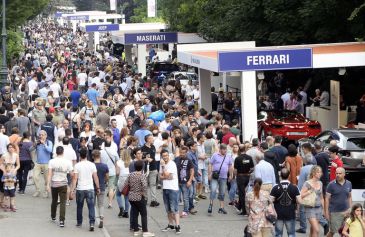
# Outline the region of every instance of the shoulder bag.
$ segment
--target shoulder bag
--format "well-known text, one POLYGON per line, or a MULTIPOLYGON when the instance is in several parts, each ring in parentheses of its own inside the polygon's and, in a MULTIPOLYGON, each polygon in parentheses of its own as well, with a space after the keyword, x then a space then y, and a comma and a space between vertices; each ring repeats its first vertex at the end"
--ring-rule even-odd
POLYGON ((124 186, 122 190, 121 189, 121 194, 125 196, 128 196, 130 190, 129 181, 129 175, 128 177, 124 183, 124 186))
POLYGON ((275 224, 277 220, 277 214, 273 205, 272 201, 269 198, 268 200, 268 205, 265 209, 265 214, 266 220, 272 224, 275 224))
POLYGON ((315 207, 316 198, 316 194, 314 189, 313 188, 309 183, 310 182, 307 182, 310 186, 312 190, 312 192, 303 198, 301 200, 301 204, 306 207, 315 207))
POLYGON ((221 169, 226 157, 226 155, 225 155, 223 160, 218 171, 213 171, 212 174, 212 178, 216 180, 220 179, 219 178, 221 169))

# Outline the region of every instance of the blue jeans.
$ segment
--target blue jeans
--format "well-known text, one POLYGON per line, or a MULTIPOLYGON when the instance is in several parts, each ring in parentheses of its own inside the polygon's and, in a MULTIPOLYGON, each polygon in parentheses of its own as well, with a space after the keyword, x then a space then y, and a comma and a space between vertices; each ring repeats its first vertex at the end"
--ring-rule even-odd
POLYGON ((187 212, 193 208, 194 207, 190 206, 190 200, 194 201, 193 200, 193 196, 192 185, 189 187, 187 187, 186 183, 184 184, 180 184, 180 188, 183 198, 184 207, 183 210, 185 212, 187 212))
POLYGON ((201 169, 202 177, 202 181, 203 187, 208 187, 209 183, 208 182, 208 170, 206 169, 201 169))
POLYGON ((235 197, 237 190, 237 184, 236 179, 233 179, 230 183, 231 186, 229 192, 229 198, 232 203, 235 199, 235 197))
POLYGON ((276 224, 275 225, 275 237, 282 237, 283 235, 284 223, 286 228, 288 237, 295 237, 295 219, 291 220, 277 220, 276 224))
POLYGON ((225 192, 226 188, 227 179, 225 178, 219 178, 218 180, 214 179, 211 179, 210 190, 211 188, 210 196, 210 200, 214 200, 216 197, 216 192, 218 188, 219 190, 218 198, 220 201, 224 201, 225 192))
POLYGON ((90 225, 93 225, 95 222, 95 216, 94 197, 94 190, 77 190, 76 193, 77 214, 77 223, 82 225, 83 217, 82 215, 83 211, 84 200, 86 200, 87 205, 89 212, 89 221, 90 225))
POLYGON ((119 209, 120 208, 124 208, 124 212, 129 212, 130 206, 129 200, 128 196, 126 196, 122 195, 120 191, 118 190, 120 189, 117 189, 116 196, 117 201, 119 209), (124 203, 123 201, 124 198, 124 203))

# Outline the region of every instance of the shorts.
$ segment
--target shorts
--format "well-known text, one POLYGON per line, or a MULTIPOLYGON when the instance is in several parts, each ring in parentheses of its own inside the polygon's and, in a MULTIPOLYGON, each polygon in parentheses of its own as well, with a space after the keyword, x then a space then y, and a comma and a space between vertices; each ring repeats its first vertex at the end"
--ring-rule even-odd
POLYGON ((109 190, 113 190, 113 192, 116 188, 116 184, 117 180, 115 175, 113 176, 109 176, 108 187, 109 190))
POLYGON ((175 213, 175 214, 179 212, 178 204, 179 192, 178 190, 164 189, 163 190, 163 198, 165 209, 167 213, 175 213))
POLYGON ((198 183, 202 183, 202 176, 197 175, 196 177, 195 175, 195 181, 198 183))
POLYGON ((305 214, 307 219, 314 218, 318 220, 323 216, 323 211, 321 206, 317 207, 305 207, 305 214))
POLYGON ((333 233, 337 233, 340 228, 342 225, 344 220, 344 216, 343 212, 331 212, 330 214, 330 218, 329 222, 330 232, 333 233))
POLYGON ((13 189, 4 189, 4 196, 7 197, 12 197, 10 198, 15 197, 15 188, 13 189))

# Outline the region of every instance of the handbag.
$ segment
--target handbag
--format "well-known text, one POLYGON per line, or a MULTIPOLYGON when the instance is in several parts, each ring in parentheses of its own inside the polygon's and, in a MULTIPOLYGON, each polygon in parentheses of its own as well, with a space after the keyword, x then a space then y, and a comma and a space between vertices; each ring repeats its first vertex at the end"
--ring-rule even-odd
POLYGON ((221 169, 226 157, 226 155, 225 155, 223 160, 218 171, 213 171, 212 174, 212 178, 216 180, 220 179, 219 178, 221 169))
MULTIPOLYGON (((308 207, 315 207, 316 198, 316 194, 314 190, 310 193, 310 194, 301 199, 301 202, 300 202, 303 206, 308 207)), ((313 189, 312 186, 311 189, 313 189)))
POLYGON ((266 220, 272 224, 275 224, 277 220, 277 214, 274 207, 272 202, 269 199, 268 201, 268 205, 266 209, 265 210, 265 214, 266 220))
POLYGON ((122 195, 127 196, 128 196, 130 188, 128 183, 125 183, 125 184, 121 192, 122 195))

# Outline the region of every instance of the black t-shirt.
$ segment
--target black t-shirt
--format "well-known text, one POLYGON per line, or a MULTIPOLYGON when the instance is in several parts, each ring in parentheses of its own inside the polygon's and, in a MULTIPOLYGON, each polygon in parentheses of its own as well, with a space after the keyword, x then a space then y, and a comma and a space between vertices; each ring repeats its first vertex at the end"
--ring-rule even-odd
POLYGON ((156 150, 154 146, 155 145, 151 145, 151 147, 146 146, 146 143, 141 149, 141 150, 143 154, 143 159, 147 158, 149 155, 149 158, 153 159, 152 163, 151 161, 150 164, 150 171, 155 170, 157 170, 157 162, 155 160, 155 156, 156 150))
MULTIPOLYGON (((231 99, 226 99, 224 102, 225 108, 228 110, 232 110, 234 106, 234 101, 231 99)), ((225 110, 223 111, 226 113, 231 113, 225 110)))
POLYGON ((281 183, 274 186, 271 191, 270 195, 274 197, 275 197, 274 206, 278 216, 279 221, 280 220, 291 220, 295 219, 296 203, 296 197, 300 195, 298 188, 294 185, 290 183, 288 182, 290 181, 282 181, 281 183), (288 190, 287 191, 287 194, 285 194, 284 189, 288 190))
MULTIPOLYGON (((105 174, 110 172, 107 165, 103 163, 95 163, 95 164, 97 171, 97 175, 99 180, 99 184, 100 190, 101 192, 105 191, 106 184, 105 179, 105 174)), ((94 185, 95 187, 95 182, 94 185)))
POLYGON ((253 167, 254 169, 254 164, 252 159, 251 156, 250 156, 246 154, 242 154, 235 159, 234 164, 234 168, 237 169, 237 173, 240 174, 248 174, 253 167))
POLYGON ((319 165, 322 169, 323 174, 321 178, 321 180, 323 184, 324 188, 329 182, 329 175, 328 170, 330 163, 330 158, 329 154, 328 154, 324 152, 320 152, 315 155, 315 157, 318 167, 319 165))
POLYGON ((212 105, 212 109, 213 111, 217 111, 218 101, 218 95, 215 93, 211 93, 212 105))
POLYGON ((175 161, 177 168, 179 184, 186 184, 189 179, 191 174, 190 171, 194 168, 193 165, 192 161, 186 158, 182 158, 178 157, 175 160, 175 161))
POLYGON ((9 121, 9 117, 4 115, 0 115, 0 124, 5 125, 5 123, 9 121))

